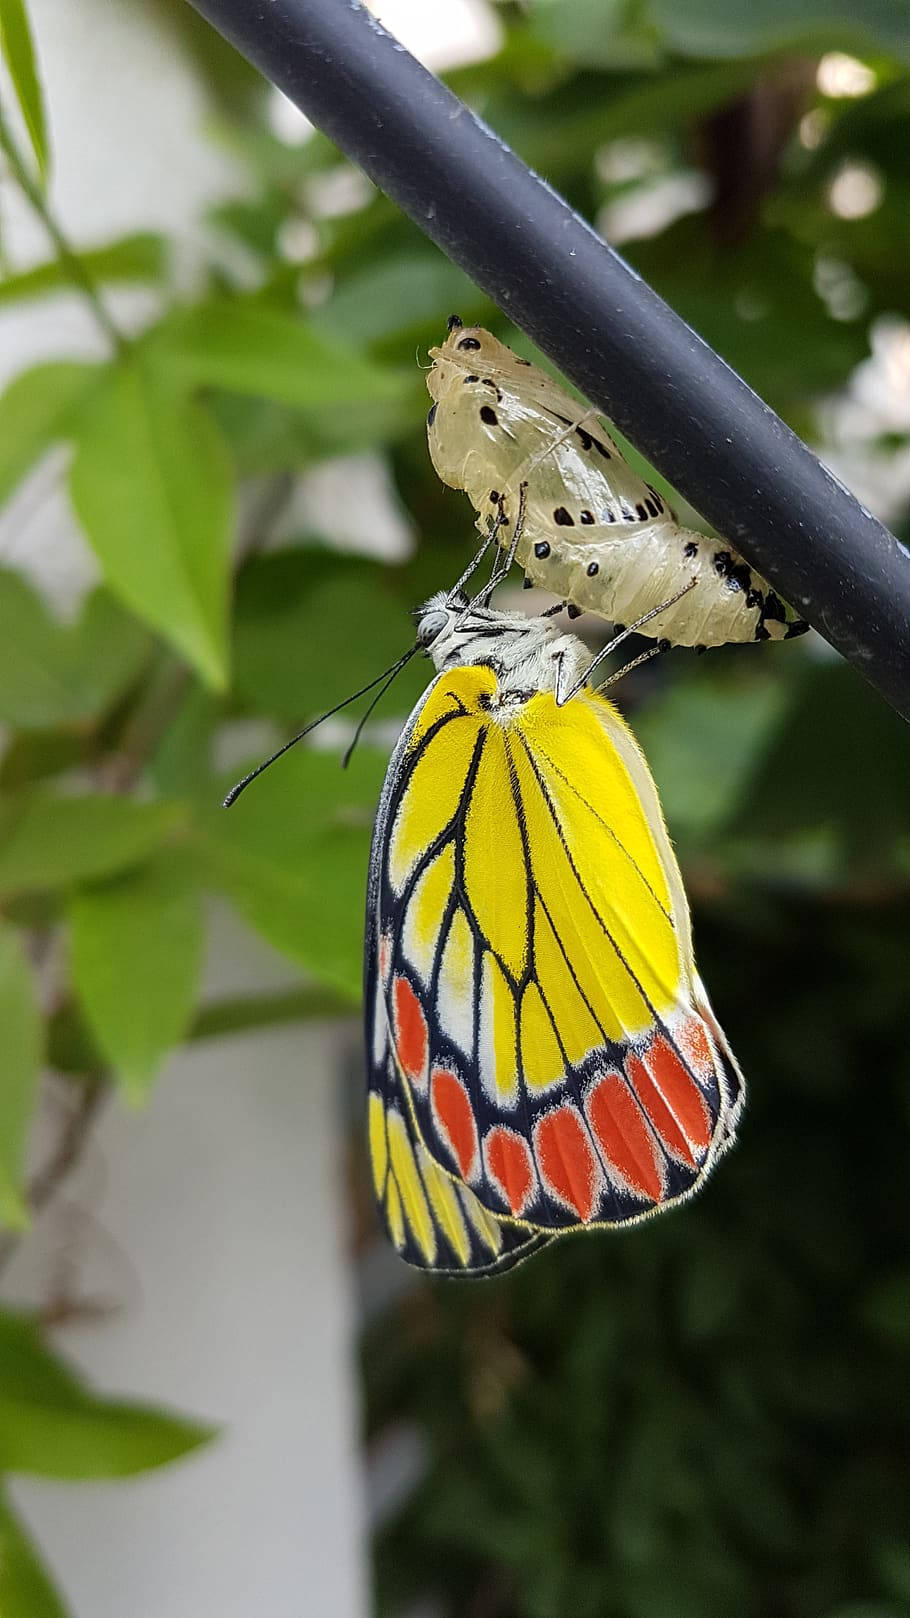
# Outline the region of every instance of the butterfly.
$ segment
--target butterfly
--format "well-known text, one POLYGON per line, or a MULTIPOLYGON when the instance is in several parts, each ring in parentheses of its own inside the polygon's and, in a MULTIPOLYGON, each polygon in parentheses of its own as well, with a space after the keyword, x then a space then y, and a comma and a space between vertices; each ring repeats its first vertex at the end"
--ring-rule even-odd
POLYGON ((625 625, 664 605, 645 630, 659 642, 702 648, 730 642, 791 638, 809 629, 727 543, 681 527, 662 496, 633 471, 593 410, 587 410, 539 368, 519 358, 483 327, 466 328, 453 316, 444 345, 430 350, 428 435, 431 458, 443 483, 467 493, 477 513, 477 527, 524 567, 527 579, 579 608, 625 625))
POLYGON ((630 730, 611 703, 585 683, 592 654, 552 619, 490 608, 487 590, 478 598, 439 593, 420 609, 417 638, 438 671, 408 720, 390 762, 375 822, 368 876, 365 971, 369 1149, 376 1197, 387 1233, 403 1259, 425 1270, 468 1275, 500 1273, 568 1232, 633 1224, 692 1196, 733 1142, 744 1095, 744 1081, 695 969, 687 902, 649 768, 630 730))

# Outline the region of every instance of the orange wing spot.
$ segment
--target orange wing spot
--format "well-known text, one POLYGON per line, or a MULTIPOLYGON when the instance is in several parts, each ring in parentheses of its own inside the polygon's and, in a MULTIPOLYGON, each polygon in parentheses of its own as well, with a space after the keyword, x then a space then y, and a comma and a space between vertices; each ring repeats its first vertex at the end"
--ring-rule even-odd
POLYGON ((573 1106, 562 1105, 545 1114, 535 1126, 534 1139, 537 1160, 545 1184, 562 1202, 575 1209, 582 1221, 589 1222, 594 1212, 600 1187, 600 1177, 596 1158, 580 1115, 573 1106))
POLYGON ((704 1024, 699 1018, 690 1018, 677 1029, 674 1029, 674 1036, 687 1061, 693 1069, 707 1076, 715 1071, 715 1063, 704 1024))
POLYGON ((659 1203, 663 1193, 663 1180, 658 1150, 635 1100, 619 1073, 609 1072, 589 1089, 585 1103, 586 1113, 608 1169, 622 1184, 653 1203, 659 1203))
POLYGON ((706 1104, 697 1086, 664 1036, 657 1036, 641 1057, 631 1054, 625 1062, 627 1076, 647 1117, 670 1151, 693 1167, 697 1166, 696 1150, 705 1150, 710 1144, 712 1130, 706 1104))
POLYGON ((535 1178, 531 1153, 527 1142, 515 1132, 503 1126, 496 1126, 487 1133, 484 1142, 484 1158, 487 1172, 505 1198, 514 1215, 521 1214, 531 1198, 535 1178))
POLYGON ((428 1034, 426 1020, 419 1002, 410 983, 403 976, 396 976, 393 988, 397 1056, 407 1077, 417 1084, 422 1084, 425 1079, 428 1050, 428 1034))
POLYGON ((432 1111, 440 1134, 458 1164, 463 1178, 468 1181, 477 1168, 478 1139, 474 1114, 466 1088, 455 1074, 445 1069, 433 1069, 430 1086, 432 1111))
POLYGON ((672 1154, 692 1167, 697 1167, 696 1159, 679 1120, 675 1115, 665 1096, 655 1083, 652 1074, 638 1056, 630 1054, 625 1063, 626 1073, 640 1104, 656 1132, 672 1154))

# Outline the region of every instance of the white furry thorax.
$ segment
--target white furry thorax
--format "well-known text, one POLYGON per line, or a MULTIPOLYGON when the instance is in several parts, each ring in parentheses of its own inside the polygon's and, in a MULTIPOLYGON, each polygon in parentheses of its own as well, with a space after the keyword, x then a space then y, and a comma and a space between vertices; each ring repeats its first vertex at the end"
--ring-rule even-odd
POLYGON ((425 602, 419 612, 417 638, 440 673, 465 665, 483 665, 495 672, 499 684, 498 703, 505 706, 527 701, 534 693, 568 691, 581 679, 592 659, 589 651, 578 638, 561 630, 552 619, 529 617, 519 611, 502 611, 453 600, 442 590, 425 602))

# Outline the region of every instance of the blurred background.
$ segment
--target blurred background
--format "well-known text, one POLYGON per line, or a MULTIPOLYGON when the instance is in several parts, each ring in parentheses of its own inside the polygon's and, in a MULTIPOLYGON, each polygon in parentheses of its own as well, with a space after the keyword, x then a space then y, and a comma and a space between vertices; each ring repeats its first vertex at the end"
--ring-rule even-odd
MULTIPOLYGON (((524 337, 312 128, 176 0, 0 0, 0 724, 0 1287, 0 1613, 3 1618, 310 1618, 905 1618, 910 1612, 910 1253, 907 1236, 910 775, 906 728, 820 639, 666 657, 618 690, 655 771, 693 906, 699 966, 751 1086, 740 1146, 694 1206, 626 1235, 569 1241, 495 1283, 434 1283, 408 1272, 380 1237, 365 1164, 358 1008, 364 879, 371 819, 390 746, 426 672, 402 674, 346 774, 338 766, 351 724, 327 724, 224 816, 223 789, 283 737, 374 675, 409 642, 411 605, 453 579, 471 550, 471 508, 434 478, 425 444, 425 355, 454 309, 532 355, 524 337)), ((910 539, 910 14, 905 0, 376 0, 376 13, 587 216, 900 536, 910 539)))

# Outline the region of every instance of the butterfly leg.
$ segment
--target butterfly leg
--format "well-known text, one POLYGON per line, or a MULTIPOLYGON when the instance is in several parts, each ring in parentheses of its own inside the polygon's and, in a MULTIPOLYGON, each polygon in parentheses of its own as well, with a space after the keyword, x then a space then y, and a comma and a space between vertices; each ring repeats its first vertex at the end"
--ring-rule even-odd
MULTIPOLYGON (((576 695, 587 684, 594 669, 607 659, 618 646, 647 623, 665 611, 696 586, 696 580, 692 579, 685 587, 667 600, 653 608, 613 637, 595 656, 582 677, 576 681, 564 694, 560 694, 558 677, 556 701, 559 707, 576 695)), ((662 640, 616 673, 617 679, 634 667, 656 655, 669 647, 670 643, 662 640)), ((562 670, 562 664, 560 659, 560 675, 562 670)), ((613 684, 613 678, 606 683, 613 684)))
POLYGON ((479 566, 490 547, 495 541, 497 529, 495 523, 467 567, 450 591, 448 597, 449 604, 454 604, 466 583, 479 566))

